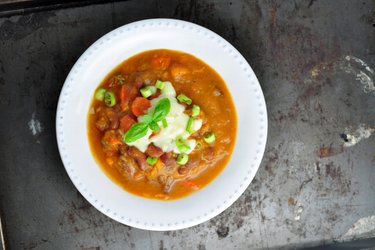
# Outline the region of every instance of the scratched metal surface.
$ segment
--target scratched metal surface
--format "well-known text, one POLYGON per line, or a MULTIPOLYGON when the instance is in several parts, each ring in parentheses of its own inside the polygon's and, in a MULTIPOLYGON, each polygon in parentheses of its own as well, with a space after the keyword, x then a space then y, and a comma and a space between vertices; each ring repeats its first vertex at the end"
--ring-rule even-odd
POLYGON ((151 0, 147 2, 130 1, 39 12, 0 19, 0 139, 0 206, 6 242, 9 249, 244 249, 289 248, 323 245, 332 242, 375 236, 375 134, 375 97, 374 82, 375 56, 375 1, 189 1, 161 1, 151 0), (269 137, 264 159, 253 182, 236 203, 216 218, 193 228, 171 232, 149 232, 124 226, 104 216, 84 200, 70 181, 61 162, 56 145, 54 120, 57 101, 64 80, 73 64, 87 47, 102 35, 117 27, 135 20, 156 17, 170 17, 193 21, 215 31, 237 47, 250 63, 258 77, 264 91, 269 114, 269 137))

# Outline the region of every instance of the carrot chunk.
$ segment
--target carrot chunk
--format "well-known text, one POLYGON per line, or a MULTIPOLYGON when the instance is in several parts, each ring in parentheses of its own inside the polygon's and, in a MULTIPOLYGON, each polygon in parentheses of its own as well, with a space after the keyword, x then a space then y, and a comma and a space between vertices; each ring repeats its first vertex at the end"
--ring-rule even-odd
POLYGON ((125 115, 125 116, 121 118, 120 123, 120 129, 125 133, 129 130, 132 125, 136 123, 136 122, 133 118, 128 115, 125 115))

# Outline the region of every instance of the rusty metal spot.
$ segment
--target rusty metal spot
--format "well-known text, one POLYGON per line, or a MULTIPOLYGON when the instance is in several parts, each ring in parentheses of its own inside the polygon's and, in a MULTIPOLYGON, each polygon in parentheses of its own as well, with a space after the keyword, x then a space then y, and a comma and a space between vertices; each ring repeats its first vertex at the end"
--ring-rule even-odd
POLYGON ((339 154, 343 152, 343 148, 342 146, 338 148, 334 148, 330 146, 331 147, 321 147, 318 152, 318 156, 321 158, 329 157, 335 155, 339 154))
POLYGON ((291 206, 296 204, 296 202, 293 197, 289 197, 288 200, 288 205, 291 206))
POLYGON ((224 238, 228 236, 229 232, 229 227, 221 225, 221 227, 220 225, 216 231, 217 234, 219 238, 224 238))

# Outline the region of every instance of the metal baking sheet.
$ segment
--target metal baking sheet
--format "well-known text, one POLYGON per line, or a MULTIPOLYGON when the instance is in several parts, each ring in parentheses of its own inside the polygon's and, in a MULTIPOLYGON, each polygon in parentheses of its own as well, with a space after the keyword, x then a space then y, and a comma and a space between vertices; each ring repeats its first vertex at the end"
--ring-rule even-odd
POLYGON ((294 248, 322 246, 337 242, 353 242, 364 239, 367 247, 372 246, 375 229, 375 91, 374 87, 375 51, 375 1, 229 1, 223 0, 161 1, 151 0, 114 2, 62 9, 56 8, 0 17, 0 139, 0 210, 7 247, 11 249, 247 249, 294 248), (58 97, 64 80, 73 64, 89 45, 110 30, 133 21, 156 17, 168 17, 192 21, 215 31, 234 45, 248 60, 259 79, 265 95, 269 116, 269 137, 263 162, 254 180, 247 190, 235 204, 214 219, 192 228, 170 232, 149 232, 128 227, 111 220, 92 207, 77 191, 66 174, 57 149, 55 135, 55 114, 58 97))

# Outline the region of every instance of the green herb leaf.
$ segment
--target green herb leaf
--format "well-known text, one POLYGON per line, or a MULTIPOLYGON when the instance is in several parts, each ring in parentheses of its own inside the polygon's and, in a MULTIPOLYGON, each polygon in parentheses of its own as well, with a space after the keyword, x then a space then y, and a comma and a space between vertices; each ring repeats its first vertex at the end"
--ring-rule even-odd
POLYGON ((139 122, 149 124, 152 120, 152 116, 148 114, 144 115, 139 117, 139 122))
POLYGON ((135 141, 143 137, 147 134, 148 128, 148 124, 146 123, 137 123, 133 125, 132 126, 125 134, 123 139, 125 143, 130 143, 135 141))
POLYGON ((151 129, 152 130, 156 132, 160 130, 160 128, 158 124, 156 122, 152 121, 149 125, 151 129))
POLYGON ((170 111, 171 106, 170 101, 168 98, 162 98, 157 104, 154 111, 152 118, 153 121, 156 122, 163 120, 166 117, 170 111))

